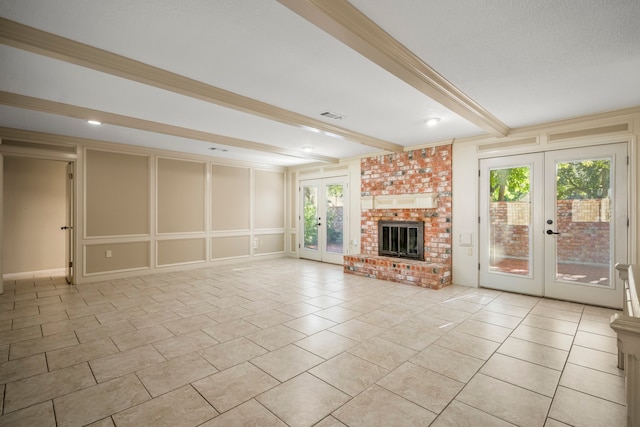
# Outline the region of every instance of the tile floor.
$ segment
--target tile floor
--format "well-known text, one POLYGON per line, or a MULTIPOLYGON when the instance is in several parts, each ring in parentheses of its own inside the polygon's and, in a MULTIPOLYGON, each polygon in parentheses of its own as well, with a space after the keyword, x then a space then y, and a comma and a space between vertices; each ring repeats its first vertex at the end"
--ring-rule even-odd
POLYGON ((0 299, 0 426, 287 426, 565 426, 624 426, 626 413, 623 373, 616 368, 616 339, 608 324, 612 310, 494 291, 454 286, 436 291, 344 274, 339 266, 289 259, 282 259, 72 286, 57 278, 6 283, 0 299))

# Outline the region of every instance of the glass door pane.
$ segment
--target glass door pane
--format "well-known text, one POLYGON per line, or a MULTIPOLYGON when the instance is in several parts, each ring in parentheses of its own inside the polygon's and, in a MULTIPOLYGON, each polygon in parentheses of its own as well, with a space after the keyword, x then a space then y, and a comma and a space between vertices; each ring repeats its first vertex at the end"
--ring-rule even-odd
POLYGON ((489 271, 500 273, 530 276, 531 244, 531 204, 530 200, 531 178, 531 171, 529 166, 519 166, 514 167, 490 169, 489 188, 489 271))
POLYGON ((409 228, 408 231, 408 238, 407 253, 411 255, 417 255, 418 253, 418 229, 416 228, 409 228))
POLYGON ((318 244, 319 240, 318 239, 318 188, 314 185, 305 185, 303 188, 303 204, 304 226, 303 234, 304 247, 305 249, 317 251, 319 249, 318 244))
POLYGON ((624 296, 622 283, 615 273, 614 263, 627 263, 627 211, 627 145, 622 143, 547 152, 545 156, 545 231, 543 235, 545 240, 545 296, 571 301, 618 308, 622 306, 624 296))
POLYGON ((540 153, 528 154, 480 160, 480 222, 479 255, 480 264, 479 285, 484 287, 532 295, 543 295, 544 285, 544 255, 543 251, 544 239, 544 155, 540 153))
POLYGON ((337 264, 343 264, 343 256, 348 238, 348 181, 346 177, 335 177, 331 178, 313 179, 300 181, 300 193, 299 200, 300 212, 299 235, 302 240, 299 244, 299 253, 300 257, 313 260, 337 264))
POLYGON ((343 235, 344 213, 344 188, 343 184, 328 184, 325 186, 326 190, 325 196, 326 200, 326 252, 341 254, 343 253, 343 235))
POLYGON ((555 280, 573 283, 590 284, 609 287, 611 285, 612 269, 611 257, 612 249, 611 216, 611 159, 589 159, 574 161, 562 161, 556 163, 556 237, 556 253, 555 280))

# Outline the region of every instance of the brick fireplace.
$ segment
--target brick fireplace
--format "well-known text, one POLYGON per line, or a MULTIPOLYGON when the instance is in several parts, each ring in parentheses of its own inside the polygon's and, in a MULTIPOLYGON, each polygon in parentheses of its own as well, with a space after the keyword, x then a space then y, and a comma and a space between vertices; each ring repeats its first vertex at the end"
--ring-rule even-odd
POLYGON ((344 256, 344 272, 436 289, 451 285, 451 145, 439 146, 361 159, 361 254, 344 256), (378 221, 418 221, 423 223, 423 242, 424 260, 399 258, 379 255, 378 221))
POLYGON ((420 221, 381 221, 378 221, 378 255, 392 257, 411 259, 422 261, 424 260, 424 223, 420 221))

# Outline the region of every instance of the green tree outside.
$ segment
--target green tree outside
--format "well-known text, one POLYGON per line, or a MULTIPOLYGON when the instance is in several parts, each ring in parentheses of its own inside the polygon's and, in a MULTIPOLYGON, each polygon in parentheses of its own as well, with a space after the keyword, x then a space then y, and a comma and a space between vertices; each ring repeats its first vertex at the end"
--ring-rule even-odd
MULTIPOLYGON (((585 199, 593 199, 608 198, 610 186, 610 160, 584 160, 583 161, 567 162, 558 163, 556 168, 557 176, 556 192, 558 200, 585 199)), ((530 192, 530 168, 525 166, 490 170, 490 198, 492 202, 508 202, 519 201, 525 198, 530 192)))

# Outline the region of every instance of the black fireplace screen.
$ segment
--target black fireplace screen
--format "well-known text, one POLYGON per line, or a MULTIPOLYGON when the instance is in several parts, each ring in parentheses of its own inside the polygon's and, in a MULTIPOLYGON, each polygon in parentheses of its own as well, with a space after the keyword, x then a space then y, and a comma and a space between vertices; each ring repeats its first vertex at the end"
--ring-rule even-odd
POLYGON ((378 255, 413 259, 424 260, 424 223, 419 221, 378 221, 378 255))

